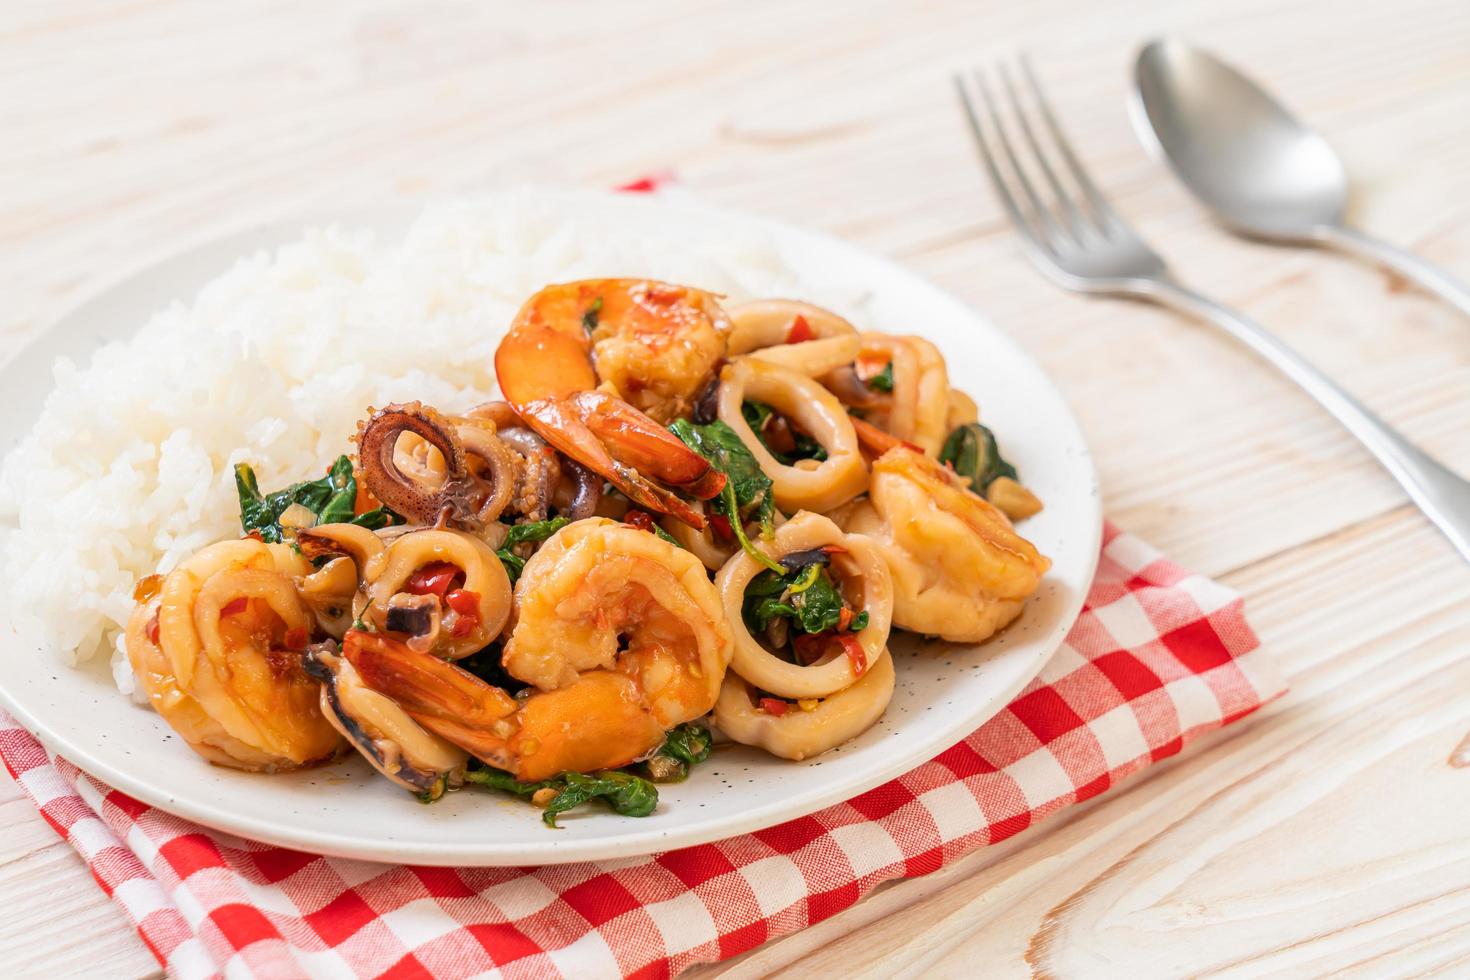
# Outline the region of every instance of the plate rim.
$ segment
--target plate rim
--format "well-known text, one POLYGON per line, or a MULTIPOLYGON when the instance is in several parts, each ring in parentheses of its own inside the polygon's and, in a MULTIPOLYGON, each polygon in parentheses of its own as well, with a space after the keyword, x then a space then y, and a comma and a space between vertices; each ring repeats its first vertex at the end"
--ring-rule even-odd
MULTIPOLYGON (((857 796, 917 768, 957 743, 947 731, 928 737, 910 751, 873 766, 865 776, 824 786, 821 781, 808 793, 694 825, 692 830, 641 830, 630 819, 627 832, 585 839, 550 839, 531 856, 525 844, 488 841, 469 852, 459 843, 333 837, 321 830, 295 830, 283 820, 281 832, 249 826, 205 800, 179 798, 93 755, 79 737, 38 717, 0 683, 0 704, 51 750, 109 786, 168 813, 241 838, 315 854, 384 863, 490 867, 601 861, 639 857, 726 839, 794 820, 857 796)), ((1096 462, 1070 402, 1039 363, 1014 338, 966 302, 896 260, 829 233, 707 203, 683 192, 642 195, 582 189, 540 189, 540 193, 568 200, 595 200, 599 205, 658 210, 685 216, 704 216, 769 232, 775 242, 815 242, 822 248, 851 254, 890 267, 987 328, 986 343, 1009 347, 1008 354, 1029 364, 1046 383, 1071 431, 1088 484, 1085 498, 1093 502, 1093 519, 1087 523, 1085 573, 1046 637, 1039 640, 1031 662, 991 697, 991 710, 975 723, 976 729, 1001 712, 1056 653, 1080 614, 1101 558, 1103 515, 1096 462)), ((202 252, 218 252, 236 244, 235 258, 296 241, 309 229, 335 227, 347 230, 367 229, 378 235, 401 233, 417 214, 457 198, 443 198, 326 213, 308 211, 294 217, 268 221, 188 242, 160 258, 152 258, 111 279, 47 323, 0 370, 42 355, 46 340, 59 326, 134 285, 190 261, 202 252)), ((512 189, 488 189, 461 199, 489 198, 512 189)), ((203 283, 196 283, 175 296, 193 295, 203 283)), ((135 329, 108 339, 122 339, 135 334, 135 329)))

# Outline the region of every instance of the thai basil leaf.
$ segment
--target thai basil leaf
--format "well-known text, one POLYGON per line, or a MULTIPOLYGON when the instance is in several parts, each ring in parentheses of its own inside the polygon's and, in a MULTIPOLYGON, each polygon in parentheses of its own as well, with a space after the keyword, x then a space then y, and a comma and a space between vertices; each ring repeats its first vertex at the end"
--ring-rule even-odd
POLYGON ((535 782, 519 782, 510 773, 497 769, 487 767, 467 772, 465 776, 466 782, 484 786, 524 797, 528 797, 543 788, 557 788, 557 780, 547 780, 535 782))
POLYGON ((956 473, 969 480, 975 492, 983 495, 991 482, 1001 477, 1018 480, 1017 470, 1001 456, 994 434, 985 426, 978 423, 970 423, 958 427, 950 433, 939 453, 939 461, 950 464, 956 473))
MULTIPOLYGON (((747 588, 741 614, 752 633, 764 632, 775 617, 789 618, 805 633, 819 633, 834 629, 841 620, 844 601, 840 591, 826 569, 826 561, 812 563, 781 576, 765 571, 753 579, 747 588)), ((847 629, 854 631, 865 628, 869 619, 867 611, 854 615, 847 629)))
POLYGON ((894 385, 893 364, 891 360, 882 371, 868 378, 865 383, 869 389, 889 393, 893 391, 894 385))
POLYGON ((785 465, 791 465, 799 459, 827 460, 828 456, 826 449, 818 442, 803 432, 792 430, 794 448, 789 452, 781 452, 772 448, 764 433, 765 425, 775 411, 771 406, 762 402, 748 400, 742 403, 742 415, 762 445, 780 462, 785 465))
POLYGON ((668 732, 664 746, 660 750, 660 754, 674 758, 688 765, 695 765, 708 760, 712 750, 712 737, 709 729, 694 723, 685 723, 668 732))
POLYGON ((544 541, 571 522, 569 518, 561 516, 541 521, 522 523, 511 527, 501 548, 495 552, 504 567, 511 584, 515 584, 524 567, 526 560, 515 553, 513 547, 522 543, 538 543, 544 541))
POLYGON ((542 820, 549 826, 555 828, 557 815, 595 799, 601 799, 615 812, 623 816, 643 817, 652 813, 658 803, 658 791, 651 782, 633 774, 616 770, 605 770, 590 774, 568 772, 547 780, 532 782, 520 782, 510 774, 498 769, 484 768, 467 772, 465 781, 528 798, 543 789, 555 790, 556 794, 543 811, 542 820))
POLYGON ((497 556, 501 562, 511 585, 516 584, 525 565, 526 561, 507 549, 503 548, 496 551, 497 556))
POLYGON ((633 774, 616 770, 605 770, 589 775, 569 771, 558 778, 563 787, 543 811, 543 822, 555 829, 557 815, 595 799, 601 799, 616 813, 623 816, 644 817, 652 813, 658 803, 658 791, 651 782, 633 774))
POLYGON ((834 629, 840 620, 844 603, 840 592, 826 570, 819 568, 816 578, 809 587, 794 595, 790 601, 797 611, 797 621, 804 632, 811 634, 834 629))
POLYGON ((779 566, 763 551, 750 542, 743 525, 748 518, 760 526, 763 538, 772 534, 775 507, 771 481, 733 429, 719 419, 704 425, 697 425, 684 419, 677 419, 668 427, 678 438, 710 462, 713 467, 727 476, 726 485, 711 505, 727 518, 736 537, 747 554, 766 567, 779 570, 779 566))
POLYGON ((522 543, 538 543, 544 541, 571 522, 569 518, 561 516, 541 521, 518 524, 511 527, 503 544, 507 548, 522 543))
POLYGON ((708 729, 696 723, 685 723, 667 732, 665 743, 654 756, 639 765, 640 772, 655 783, 679 782, 686 779, 692 767, 708 759, 712 750, 712 737, 708 729))
POLYGON ((316 524, 351 523, 374 530, 396 523, 400 518, 384 506, 356 516, 357 482, 350 459, 344 454, 333 462, 326 476, 318 480, 302 482, 269 494, 261 494, 253 468, 243 463, 235 465, 235 480, 240 503, 242 532, 258 531, 263 541, 274 543, 284 540, 283 530, 279 522, 281 515, 294 504, 299 504, 317 516, 316 524))

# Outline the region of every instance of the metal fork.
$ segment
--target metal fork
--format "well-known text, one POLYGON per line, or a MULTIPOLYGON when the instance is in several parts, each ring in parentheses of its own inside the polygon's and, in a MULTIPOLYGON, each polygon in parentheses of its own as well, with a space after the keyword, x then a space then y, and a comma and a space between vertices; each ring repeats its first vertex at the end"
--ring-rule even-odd
POLYGON ((1368 448, 1466 559, 1470 562, 1470 483, 1424 453, 1262 326, 1180 283, 1170 273, 1163 259, 1122 219, 1093 183, 1067 140, 1029 62, 1020 58, 1026 98, 1003 63, 995 71, 1015 122, 1007 126, 986 75, 977 69, 969 79, 956 74, 955 82, 988 175, 1003 206, 1019 233, 1026 253, 1042 272, 1065 288, 1080 292, 1121 296, 1155 302, 1212 324, 1252 349, 1316 399, 1368 448))

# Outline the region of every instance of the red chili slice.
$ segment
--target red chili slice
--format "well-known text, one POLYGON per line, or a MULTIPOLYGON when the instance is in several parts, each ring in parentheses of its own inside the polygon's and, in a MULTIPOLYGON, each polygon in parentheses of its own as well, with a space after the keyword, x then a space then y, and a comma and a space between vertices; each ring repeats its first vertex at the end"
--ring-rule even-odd
POLYGON ((855 635, 849 632, 835 634, 836 638, 852 665, 854 676, 861 677, 868 667, 867 656, 861 644, 855 635))
POLYGON ((287 630, 284 636, 283 645, 285 649, 295 651, 304 650, 309 643, 309 633, 305 627, 294 627, 287 630))
POLYGON ((796 635, 792 641, 792 649, 796 657, 804 666, 808 666, 820 660, 824 654, 827 641, 831 637, 831 633, 803 634, 796 635))
POLYGON ((712 513, 707 515, 707 521, 711 529, 712 534, 716 541, 723 544, 728 544, 735 539, 733 528, 728 518, 721 514, 712 513))
POLYGON ((625 514, 624 523, 633 527, 653 534, 656 524, 653 518, 648 512, 638 509, 631 509, 625 514))
POLYGON ((223 617, 235 615, 243 612, 246 610, 248 603, 247 597, 238 597, 223 606, 220 611, 220 616, 223 617))
POLYGON ((786 343, 793 344, 808 341, 814 338, 814 333, 805 317, 798 314, 794 319, 787 333, 786 343))
POLYGON ((793 651, 800 662, 805 666, 820 662, 830 649, 830 644, 835 642, 852 664, 854 675, 861 677, 865 672, 868 665, 866 654, 856 635, 850 632, 839 632, 828 631, 817 634, 804 634, 796 637, 792 642, 793 651))
POLYGON ((478 604, 480 600, 479 594, 472 591, 461 589, 453 589, 444 596, 444 603, 461 616, 478 615, 478 604))
POLYGON ((146 633, 149 641, 155 645, 159 645, 160 631, 159 615, 155 612, 147 625, 146 633))
POLYGON ((760 709, 765 712, 774 716, 781 716, 785 714, 789 708, 789 704, 785 701, 775 698, 768 698, 761 698, 758 703, 760 709))
POLYGON ((479 624, 478 606, 480 597, 476 592, 460 589, 453 589, 443 597, 443 602, 456 614, 448 629, 451 636, 462 637, 470 634, 479 624))
POLYGON ((404 590, 417 595, 434 595, 442 598, 454 585, 456 578, 462 579, 462 571, 456 566, 447 562, 432 562, 420 568, 411 575, 405 584, 404 590))

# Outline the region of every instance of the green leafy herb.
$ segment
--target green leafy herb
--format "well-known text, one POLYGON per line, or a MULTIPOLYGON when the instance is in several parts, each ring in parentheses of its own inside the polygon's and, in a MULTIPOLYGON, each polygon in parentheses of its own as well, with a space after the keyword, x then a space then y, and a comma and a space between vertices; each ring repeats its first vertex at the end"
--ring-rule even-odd
POLYGON ((538 543, 544 541, 571 522, 569 518, 561 516, 541 521, 518 524, 511 527, 503 544, 506 548, 523 543, 538 543))
POLYGON ((679 782, 687 778, 691 767, 707 760, 712 752, 712 737, 708 729, 696 723, 685 723, 668 732, 664 744, 655 755, 640 765, 641 771, 655 783, 679 782))
POLYGON ((510 583, 514 586, 525 566, 526 561, 507 549, 503 548, 497 550, 496 554, 503 566, 510 583))
MULTIPOLYGON (((774 618, 790 618, 803 633, 813 634, 835 629, 841 620, 844 603, 841 593, 826 568, 825 561, 811 563, 782 575, 766 571, 754 578, 747 588, 741 614, 752 633, 765 632, 774 618)), ((869 619, 867 611, 854 615, 847 628, 852 631, 865 628, 869 619)))
POLYGON ((785 465, 791 465, 799 459, 827 460, 828 455, 824 447, 814 439, 805 433, 794 429, 789 430, 795 446, 788 452, 778 451, 772 447, 765 434, 765 428, 769 419, 775 414, 774 408, 766 403, 748 400, 742 403, 742 414, 746 421, 762 444, 777 460, 785 465))
POLYGON ((260 493, 253 469, 245 462, 235 465, 235 478, 240 503, 242 532, 258 531, 263 541, 274 543, 285 540, 280 518, 292 505, 299 504, 315 515, 317 524, 350 523, 374 530, 396 523, 400 519, 384 506, 357 516, 354 512, 357 495, 357 483, 350 459, 342 454, 331 466, 326 476, 318 480, 299 483, 282 490, 267 494, 260 493))
POLYGON ((958 427, 950 433, 939 453, 939 461, 950 464, 956 473, 969 480, 976 493, 984 494, 991 482, 1000 477, 1018 479, 1017 470, 1001 456, 994 436, 990 429, 978 423, 970 423, 958 427))
POLYGON ((658 803, 658 791, 650 781, 630 773, 616 770, 605 770, 590 774, 567 772, 551 779, 534 782, 519 782, 510 774, 497 769, 483 768, 466 773, 466 781, 528 798, 543 789, 553 789, 557 792, 543 811, 543 822, 555 829, 557 815, 595 799, 601 799, 616 813, 626 816, 643 817, 652 813, 658 803))
POLYGON ((599 316, 603 306, 603 298, 600 296, 594 299, 582 316, 582 324, 587 333, 591 334, 598 326, 599 316))
POLYGON ((726 475, 726 484, 712 505, 727 518, 741 547, 753 558, 767 568, 779 571, 780 567, 770 556, 751 542, 743 527, 746 520, 753 520, 759 525, 763 538, 772 534, 775 508, 771 482, 734 430, 719 419, 700 426, 685 419, 675 419, 669 429, 682 441, 710 462, 713 467, 726 475))
POLYGON ((516 582, 525 565, 525 560, 512 550, 514 546, 524 543, 540 543, 571 522, 569 518, 561 516, 541 521, 518 524, 511 527, 501 548, 496 553, 503 565, 512 584, 516 582))
POLYGON ((892 392, 894 387, 893 364, 890 360, 882 371, 868 378, 865 383, 870 390, 885 392, 892 392))
POLYGON ((695 723, 685 723, 668 732, 665 744, 660 750, 660 754, 674 758, 688 765, 695 765, 708 760, 712 750, 712 737, 709 730, 703 726, 695 723))

